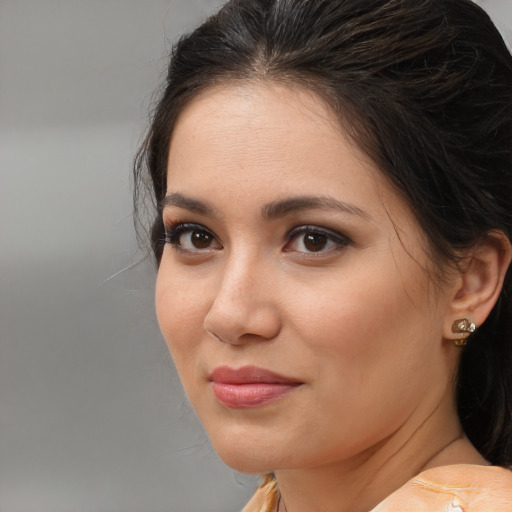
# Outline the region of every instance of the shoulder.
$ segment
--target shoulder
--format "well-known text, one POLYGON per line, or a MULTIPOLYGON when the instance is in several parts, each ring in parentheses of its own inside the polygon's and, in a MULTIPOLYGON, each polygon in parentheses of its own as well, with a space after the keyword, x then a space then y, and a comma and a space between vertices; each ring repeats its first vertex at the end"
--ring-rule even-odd
POLYGON ((462 512, 510 512, 512 503, 512 471, 500 467, 492 466, 464 465, 455 465, 434 468, 421 473, 412 479, 377 506, 372 512, 435 512, 439 511, 462 512))
MULTIPOLYGON (((434 468, 421 473, 409 481, 374 508, 371 512, 510 512, 512 508, 512 471, 500 467, 492 466, 464 465, 453 465, 434 468)), ((275 512, 279 494, 275 480, 267 477, 242 512, 275 512)))

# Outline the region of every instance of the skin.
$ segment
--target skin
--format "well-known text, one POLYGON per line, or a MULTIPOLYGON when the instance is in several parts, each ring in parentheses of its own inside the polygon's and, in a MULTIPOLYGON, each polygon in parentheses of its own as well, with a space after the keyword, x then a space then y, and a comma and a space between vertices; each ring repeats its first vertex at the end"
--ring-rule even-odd
POLYGON ((459 272, 445 270, 444 279, 434 282, 427 241, 411 210, 369 158, 344 133, 332 112, 317 96, 302 89, 261 83, 212 87, 191 101, 180 115, 170 145, 167 195, 179 194, 200 203, 203 211, 189 204, 167 204, 162 215, 169 234, 157 277, 156 306, 159 323, 188 397, 204 425, 218 454, 229 465, 248 474, 275 471, 287 512, 318 511, 368 511, 423 468, 456 463, 486 464, 462 433, 454 404, 454 377, 460 352, 449 338, 447 330, 454 320, 469 314, 472 321, 481 321, 487 312, 469 301, 467 290, 482 286, 482 278, 465 281, 459 272), (252 364, 302 382, 290 393, 264 406, 251 409, 234 409, 223 406, 214 396, 208 375, 221 364, 236 368, 252 364), (270 219, 261 214, 269 203, 305 196, 328 198, 349 205, 344 211, 329 204, 314 208, 296 209, 270 219), (337 236, 318 239, 326 246, 312 252, 302 232, 291 238, 290 231, 300 226, 316 226, 337 236), (178 223, 192 223, 200 226, 174 234, 178 223), (196 248, 191 237, 195 229, 205 244, 196 248))

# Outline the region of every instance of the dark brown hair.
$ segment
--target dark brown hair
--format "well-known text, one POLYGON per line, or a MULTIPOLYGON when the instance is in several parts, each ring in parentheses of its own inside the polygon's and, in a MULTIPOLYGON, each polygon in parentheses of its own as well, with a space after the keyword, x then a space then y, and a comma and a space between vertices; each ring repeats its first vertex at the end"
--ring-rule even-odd
MULTIPOLYGON (((172 131, 182 108, 201 91, 217 83, 236 80, 259 80, 295 83, 313 90, 327 101, 356 142, 375 162, 409 204, 428 237, 436 262, 456 261, 456 254, 475 245, 485 234, 497 229, 512 237, 512 58, 501 36, 485 12, 470 0, 232 0, 193 32, 179 40, 172 53, 166 85, 154 112, 149 132, 135 160, 135 205, 143 204, 143 193, 148 190, 155 203, 150 238, 157 263, 161 256, 164 229, 161 218, 161 204, 166 192, 167 158, 172 131)), ((471 337, 462 354, 458 375, 457 404, 463 428, 478 450, 494 464, 512 465, 512 279, 509 271, 501 296, 486 322, 471 337)))

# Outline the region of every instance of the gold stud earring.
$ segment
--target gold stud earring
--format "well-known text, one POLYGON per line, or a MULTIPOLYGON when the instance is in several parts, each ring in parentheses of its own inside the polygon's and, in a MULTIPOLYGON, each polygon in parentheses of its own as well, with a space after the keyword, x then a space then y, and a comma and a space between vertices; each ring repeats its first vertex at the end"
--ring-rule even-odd
POLYGON ((456 346, 465 346, 467 342, 467 339, 471 333, 473 333, 476 329, 476 325, 468 320, 467 318, 459 319, 454 322, 452 326, 452 332, 455 334, 461 335, 453 340, 456 346))

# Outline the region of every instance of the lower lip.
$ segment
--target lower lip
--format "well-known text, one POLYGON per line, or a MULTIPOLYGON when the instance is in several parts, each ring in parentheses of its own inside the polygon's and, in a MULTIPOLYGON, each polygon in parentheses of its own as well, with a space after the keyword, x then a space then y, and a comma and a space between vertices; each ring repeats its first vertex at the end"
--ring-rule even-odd
POLYGON ((255 408, 260 407, 281 398, 291 392, 298 387, 298 384, 264 383, 230 384, 216 382, 212 382, 212 389, 218 401, 223 405, 230 408, 241 409, 255 408))

